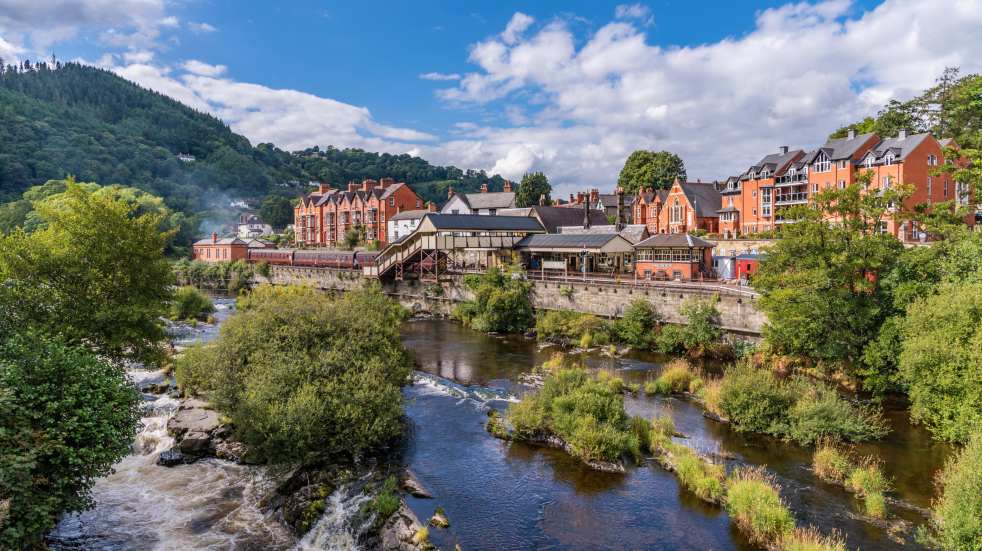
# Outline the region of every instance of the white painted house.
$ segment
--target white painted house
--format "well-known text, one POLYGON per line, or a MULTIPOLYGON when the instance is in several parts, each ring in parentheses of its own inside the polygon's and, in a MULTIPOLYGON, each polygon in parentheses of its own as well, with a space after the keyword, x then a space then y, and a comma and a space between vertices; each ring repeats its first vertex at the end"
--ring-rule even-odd
POLYGON ((411 233, 418 227, 420 222, 425 215, 431 212, 435 211, 435 205, 431 203, 433 211, 426 209, 402 211, 390 217, 387 222, 387 229, 390 242, 394 242, 403 238, 411 233))
POLYGON ((239 221, 237 225, 237 234, 239 238, 246 239, 257 238, 270 235, 274 232, 272 228, 269 224, 264 223, 258 215, 248 213, 244 213, 239 216, 239 221))
POLYGON ((463 214, 496 215, 499 209, 515 208, 515 194, 512 190, 510 182, 506 181, 502 192, 489 192, 487 184, 482 184, 480 193, 455 193, 451 187, 448 193, 448 200, 441 210, 442 214, 463 214))

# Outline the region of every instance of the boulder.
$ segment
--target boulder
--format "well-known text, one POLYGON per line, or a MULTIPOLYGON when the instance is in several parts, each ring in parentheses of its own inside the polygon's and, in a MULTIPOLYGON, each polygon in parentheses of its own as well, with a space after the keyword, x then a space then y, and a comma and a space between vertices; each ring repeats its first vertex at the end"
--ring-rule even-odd
POLYGON ((169 419, 167 423, 168 432, 176 437, 181 437, 186 433, 191 432, 210 433, 221 425, 217 412, 211 409, 207 409, 207 404, 197 399, 190 399, 181 404, 174 416, 169 419))
POLYGON ((195 431, 185 432, 179 443, 181 453, 201 455, 209 451, 212 437, 209 432, 195 431))
POLYGON ((172 467, 184 463, 185 459, 184 455, 179 451, 171 449, 163 452, 158 456, 156 463, 158 465, 166 467, 172 467))
POLYGON ((429 548, 427 542, 416 543, 413 538, 422 527, 418 519, 402 500, 399 508, 384 524, 381 530, 381 550, 386 551, 420 551, 429 548))
POLYGON ((429 520, 429 524, 435 527, 440 528, 448 528, 450 524, 448 519, 443 511, 442 507, 438 507, 435 512, 429 520))
POLYGON ((402 486, 405 491, 411 495, 418 498, 432 499, 432 496, 425 487, 411 471, 407 470, 404 474, 402 482, 402 486))

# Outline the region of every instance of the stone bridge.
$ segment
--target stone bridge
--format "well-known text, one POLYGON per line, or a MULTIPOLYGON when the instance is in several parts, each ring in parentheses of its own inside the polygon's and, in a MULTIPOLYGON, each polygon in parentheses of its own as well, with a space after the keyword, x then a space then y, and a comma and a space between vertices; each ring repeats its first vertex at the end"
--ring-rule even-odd
MULTIPOLYGON (((678 307, 689 297, 707 297, 716 300, 722 328, 730 332, 753 338, 760 337, 766 318, 757 307, 758 295, 748 289, 727 285, 671 282, 653 282, 643 286, 636 286, 628 282, 620 283, 571 279, 567 281, 533 281, 533 305, 536 309, 559 310, 570 310, 607 317, 619 317, 633 301, 639 298, 649 301, 666 322, 685 323, 678 307)), ((462 285, 462 275, 448 275, 439 283, 424 283, 414 280, 383 282, 383 290, 414 311, 427 311, 439 314, 449 314, 456 303, 471 299, 473 295, 462 285)), ((308 285, 325 290, 345 291, 361 288, 365 279, 360 271, 282 266, 272 266, 268 282, 279 285, 292 284, 308 285)))

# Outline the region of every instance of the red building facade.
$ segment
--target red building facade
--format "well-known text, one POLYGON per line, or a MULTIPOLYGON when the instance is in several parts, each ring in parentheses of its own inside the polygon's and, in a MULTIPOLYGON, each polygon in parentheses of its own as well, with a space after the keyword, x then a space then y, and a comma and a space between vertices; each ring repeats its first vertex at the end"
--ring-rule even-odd
POLYGON ((721 195, 713 182, 682 182, 677 179, 669 190, 644 190, 635 197, 631 208, 635 224, 644 224, 650 234, 674 234, 691 232, 695 230, 703 230, 709 233, 719 233, 719 211, 721 203, 721 195))
POLYGON ((399 212, 422 209, 424 203, 406 183, 396 183, 391 177, 378 180, 367 179, 360 183, 349 183, 346 190, 335 189, 326 184, 321 184, 317 191, 302 198, 295 207, 294 228, 297 243, 309 246, 332 247, 343 241, 346 233, 353 229, 359 229, 365 242, 377 242, 381 247, 389 243, 387 220, 399 212))

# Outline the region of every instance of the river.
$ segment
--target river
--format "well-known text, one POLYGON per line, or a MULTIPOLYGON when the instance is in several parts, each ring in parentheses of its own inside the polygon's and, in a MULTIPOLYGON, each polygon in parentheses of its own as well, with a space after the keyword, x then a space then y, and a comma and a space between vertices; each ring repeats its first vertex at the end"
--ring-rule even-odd
MULTIPOLYGON (((586 468, 562 452, 496 440, 483 430, 488 408, 504 409, 524 391, 516 377, 548 359, 552 352, 525 338, 484 335, 443 319, 407 322, 403 332, 405 345, 415 354, 418 370, 404 392, 410 427, 404 460, 435 498, 407 500, 420 519, 427 519, 438 505, 444 508, 452 526, 446 530, 430 529, 431 540, 443 550, 458 544, 464 549, 696 549, 702 551, 753 549, 731 525, 725 512, 699 501, 679 488, 674 476, 651 462, 619 474, 600 473, 586 468)), ((93 490, 95 509, 65 517, 50 537, 53 549, 136 550, 288 550, 353 549, 346 518, 359 503, 359 496, 332 495, 332 508, 308 537, 299 542, 258 505, 274 479, 266 470, 212 459, 172 468, 157 467, 156 457, 173 443, 164 428, 178 401, 166 396, 145 395, 143 426, 131 454, 117 465, 115 473, 97 482, 93 490)), ((850 549, 876 550, 897 548, 886 527, 866 521, 859 513, 858 502, 842 489, 818 481, 809 470, 810 450, 769 439, 738 434, 702 416, 698 407, 683 400, 639 397, 625 400, 631 414, 671 413, 688 444, 704 452, 727 452, 735 457, 731 464, 764 464, 775 475, 800 524, 814 524, 826 532, 835 527, 846 537, 850 549)), ((947 446, 933 442, 923 430, 908 425, 901 411, 888 415, 895 430, 885 440, 860 448, 881 458, 895 485, 895 502, 888 504, 892 516, 920 525, 933 493, 933 476, 949 452, 947 446)), ((641 382, 658 373, 663 359, 653 355, 637 354, 617 359, 588 354, 584 359, 590 367, 612 371, 629 381, 641 382)), ((189 327, 176 341, 177 346, 214 337, 216 326, 189 327)), ((164 373, 133 369, 131 375, 139 384, 164 380, 164 373)), ((219 300, 218 321, 226 318, 235 304, 219 300)), ((905 549, 918 549, 907 533, 905 549)))

